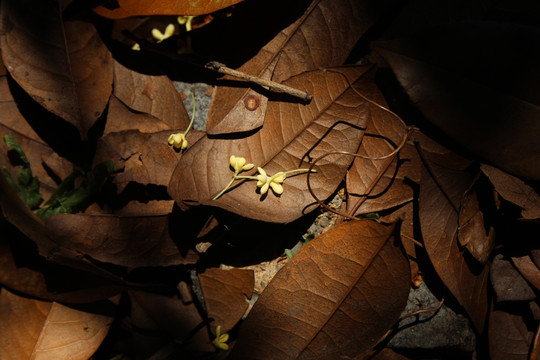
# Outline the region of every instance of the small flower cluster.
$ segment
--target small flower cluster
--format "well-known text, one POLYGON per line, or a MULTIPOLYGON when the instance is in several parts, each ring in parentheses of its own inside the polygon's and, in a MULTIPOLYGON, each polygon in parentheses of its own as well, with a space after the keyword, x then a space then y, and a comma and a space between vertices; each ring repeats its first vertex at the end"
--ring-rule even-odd
MULTIPOLYGON (((152 36, 156 41, 156 43, 160 43, 165 40, 173 36, 175 31, 175 24, 168 24, 163 34, 158 28, 153 28, 151 31, 152 36)), ((178 16, 177 21, 180 25, 184 25, 186 29, 186 33, 192 30, 192 21, 196 16, 178 16)), ((140 51, 141 49, 139 43, 134 43, 131 50, 140 51)))
POLYGON ((187 135, 193 125, 195 116, 195 99, 193 93, 191 93, 192 97, 193 105, 193 110, 191 119, 190 123, 188 127, 184 133, 179 133, 171 134, 168 139, 168 143, 174 147, 176 149, 185 150, 188 146, 188 142, 186 138, 187 135))
POLYGON ((230 334, 226 333, 221 334, 221 327, 219 324, 216 328, 216 336, 214 340, 212 340, 212 344, 218 349, 220 349, 226 351, 229 349, 229 344, 228 346, 227 342, 229 339, 229 335, 230 334))
MULTIPOLYGON (((265 170, 260 167, 257 167, 259 175, 255 176, 244 176, 239 174, 244 171, 251 170, 254 166, 254 164, 246 164, 246 159, 242 157, 237 157, 233 155, 229 158, 229 163, 234 172, 234 174, 232 178, 225 188, 211 200, 216 200, 228 190, 235 180, 241 179, 250 180, 257 180, 257 186, 260 190, 260 194, 263 195, 267 193, 270 187, 276 195, 281 195, 284 191, 282 185, 288 174, 299 172, 308 172, 310 169, 296 169, 284 172, 279 172, 271 176, 267 174, 265 170)), ((315 172, 315 169, 310 171, 315 172)))

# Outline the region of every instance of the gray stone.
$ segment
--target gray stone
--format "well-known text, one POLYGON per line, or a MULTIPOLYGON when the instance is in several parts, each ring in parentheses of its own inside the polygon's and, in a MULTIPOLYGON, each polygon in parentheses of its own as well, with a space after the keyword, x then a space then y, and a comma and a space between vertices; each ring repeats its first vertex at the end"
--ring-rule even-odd
POLYGON ((210 105, 211 97, 206 95, 209 85, 204 83, 194 83, 174 82, 176 89, 183 92, 187 96, 183 103, 189 115, 192 116, 193 106, 193 101, 191 95, 193 92, 195 100, 195 106, 196 110, 193 128, 200 131, 206 131, 206 126, 208 110, 210 105))
MULTIPOLYGON (((463 315, 455 312, 444 304, 437 312, 422 313, 408 318, 401 321, 396 332, 389 341, 388 346, 394 349, 421 349, 425 350, 448 349, 454 352, 469 353, 474 351, 476 340, 475 332, 471 327, 469 320, 463 315)), ((429 290, 424 282, 418 289, 411 289, 406 307, 401 316, 423 309, 435 308, 440 302, 429 290)))

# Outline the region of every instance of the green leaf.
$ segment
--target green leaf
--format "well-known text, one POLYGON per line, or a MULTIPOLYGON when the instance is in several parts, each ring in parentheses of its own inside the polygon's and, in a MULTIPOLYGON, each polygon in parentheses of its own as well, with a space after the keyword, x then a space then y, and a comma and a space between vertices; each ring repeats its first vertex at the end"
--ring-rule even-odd
POLYGON ((114 171, 114 163, 110 160, 97 165, 91 172, 86 172, 77 170, 72 173, 63 181, 45 204, 46 206, 34 212, 43 220, 51 216, 57 215, 61 213, 74 213, 82 209, 91 203, 93 198, 99 191, 106 180, 114 171), (82 184, 75 190, 75 180, 80 177, 84 177, 82 184))
POLYGON ((289 258, 287 259, 291 259, 295 254, 291 249, 285 249, 284 251, 286 255, 289 258))
POLYGON ((24 152, 16 140, 11 136, 5 133, 4 137, 4 141, 8 147, 15 151, 21 164, 21 168, 18 174, 18 185, 16 184, 9 171, 6 167, 3 168, 4 174, 7 180, 14 188, 18 194, 29 207, 33 209, 38 207, 42 203, 43 199, 41 194, 39 191, 39 178, 33 176, 30 164, 24 152))

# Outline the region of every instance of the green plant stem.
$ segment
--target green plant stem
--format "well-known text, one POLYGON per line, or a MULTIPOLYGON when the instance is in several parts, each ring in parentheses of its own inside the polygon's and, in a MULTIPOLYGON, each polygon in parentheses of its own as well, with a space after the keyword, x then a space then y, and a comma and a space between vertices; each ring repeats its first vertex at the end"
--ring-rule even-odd
POLYGON ((192 100, 192 104, 193 110, 190 123, 188 126, 188 127, 184 133, 184 137, 186 137, 188 133, 191 129, 194 123, 195 114, 196 110, 195 103, 195 98, 193 92, 191 92, 192 100))
POLYGON ((217 200, 222 194, 226 192, 236 179, 236 175, 237 177, 236 173, 224 189, 217 195, 213 198, 211 199, 213 200, 217 200))

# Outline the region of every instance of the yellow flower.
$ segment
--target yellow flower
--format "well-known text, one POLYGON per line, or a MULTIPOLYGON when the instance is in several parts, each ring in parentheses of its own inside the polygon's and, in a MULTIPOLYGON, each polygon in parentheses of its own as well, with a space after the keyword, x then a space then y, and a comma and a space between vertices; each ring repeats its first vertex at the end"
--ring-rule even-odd
POLYGON ((157 43, 159 43, 166 39, 171 37, 174 34, 175 28, 174 24, 169 24, 166 28, 164 33, 161 33, 158 29, 154 28, 151 32, 153 37, 157 40, 157 43))
POLYGON ((173 145, 176 149, 180 149, 183 150, 187 148, 188 144, 185 134, 181 133, 177 133, 175 134, 171 134, 168 139, 168 144, 173 145))
POLYGON ((246 164, 246 159, 242 157, 236 157, 232 155, 229 160, 231 167, 235 170, 235 174, 237 174, 243 171, 252 169, 254 166, 254 164, 246 164))
POLYGON ((135 51, 140 51, 141 49, 139 44, 138 43, 134 43, 132 47, 130 48, 135 51))
POLYGON ((283 193, 283 188, 281 184, 283 183, 287 176, 285 172, 279 172, 274 175, 270 177, 266 174, 265 170, 259 167, 258 168, 259 175, 257 175, 257 181, 258 179, 257 186, 261 189, 259 193, 264 194, 268 191, 269 187, 271 187, 275 194, 279 195, 283 193))
POLYGON ((187 33, 188 32, 192 30, 192 21, 195 16, 179 16, 178 15, 177 20, 180 25, 185 25, 186 29, 187 33))
POLYGON ((229 334, 227 333, 221 334, 221 327, 219 324, 216 328, 216 336, 212 343, 216 348, 227 351, 229 349, 229 345, 225 342, 227 342, 229 338, 229 334))

